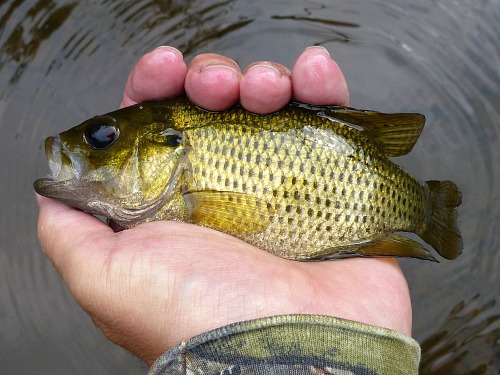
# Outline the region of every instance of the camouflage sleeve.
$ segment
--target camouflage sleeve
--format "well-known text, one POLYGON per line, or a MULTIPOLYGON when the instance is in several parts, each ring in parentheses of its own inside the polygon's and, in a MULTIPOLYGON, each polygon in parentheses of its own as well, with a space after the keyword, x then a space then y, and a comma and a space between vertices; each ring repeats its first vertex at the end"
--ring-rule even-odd
POLYGON ((401 333, 383 328, 331 317, 312 315, 284 315, 236 323, 197 336, 162 355, 154 364, 149 373, 150 375, 183 374, 219 374, 223 375, 246 374, 262 375, 266 374, 340 374, 344 375, 407 374, 418 374, 418 366, 420 358, 420 348, 415 340, 401 333))

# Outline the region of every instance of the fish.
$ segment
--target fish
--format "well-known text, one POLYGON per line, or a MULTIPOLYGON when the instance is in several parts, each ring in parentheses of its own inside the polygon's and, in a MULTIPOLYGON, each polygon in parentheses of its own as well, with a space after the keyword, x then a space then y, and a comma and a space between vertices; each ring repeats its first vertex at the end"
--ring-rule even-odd
POLYGON ((340 106, 316 106, 293 101, 277 112, 267 115, 254 114, 237 105, 225 111, 213 112, 197 107, 185 95, 176 98, 142 103, 94 117, 45 141, 45 150, 51 174, 33 182, 37 194, 56 199, 86 212, 107 217, 116 229, 125 230, 146 222, 162 220, 190 223, 227 233, 270 253, 286 259, 306 261, 356 257, 406 257, 437 261, 424 244, 400 232, 413 232, 445 259, 454 259, 462 253, 463 243, 457 221, 461 194, 453 181, 418 181, 389 159, 410 153, 424 128, 425 116, 417 113, 385 113, 340 106))

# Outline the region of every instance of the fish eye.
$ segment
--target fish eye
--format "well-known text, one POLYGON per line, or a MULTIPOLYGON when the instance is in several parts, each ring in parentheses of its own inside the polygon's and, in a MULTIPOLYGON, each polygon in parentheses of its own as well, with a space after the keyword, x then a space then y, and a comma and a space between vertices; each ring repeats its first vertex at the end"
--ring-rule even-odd
POLYGON ((114 119, 106 116, 98 116, 88 123, 85 128, 84 133, 84 139, 87 144, 91 147, 95 149, 100 150, 105 149, 109 147, 118 139, 119 135, 119 130, 114 119))

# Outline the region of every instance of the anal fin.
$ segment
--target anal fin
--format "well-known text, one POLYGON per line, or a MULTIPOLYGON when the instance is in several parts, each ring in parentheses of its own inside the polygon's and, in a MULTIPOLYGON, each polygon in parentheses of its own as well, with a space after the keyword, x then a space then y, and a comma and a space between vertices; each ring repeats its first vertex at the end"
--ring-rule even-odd
POLYGON ((329 256, 321 259, 336 259, 354 257, 405 257, 414 258, 438 262, 434 256, 418 242, 402 236, 394 234, 372 241, 365 243, 352 245, 341 249, 329 256))

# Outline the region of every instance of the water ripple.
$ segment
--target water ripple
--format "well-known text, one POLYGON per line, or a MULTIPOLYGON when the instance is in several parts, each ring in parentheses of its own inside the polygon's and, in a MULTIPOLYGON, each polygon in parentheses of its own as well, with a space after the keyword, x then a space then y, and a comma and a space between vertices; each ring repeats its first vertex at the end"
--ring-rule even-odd
POLYGON ((496 375, 500 365, 500 314, 491 314, 496 302, 492 300, 481 304, 479 294, 468 301, 462 301, 453 308, 439 329, 432 335, 421 343, 422 355, 419 374, 423 375, 460 374, 474 375, 487 374, 496 375))
POLYGON ((19 80, 27 66, 35 57, 43 42, 49 39, 61 26, 68 19, 78 2, 72 2, 58 6, 54 2, 40 1, 30 7, 22 1, 14 1, 3 15, 0 21, 0 72, 3 66, 10 62, 16 64, 17 68, 11 76, 8 82, 12 84, 19 80))

